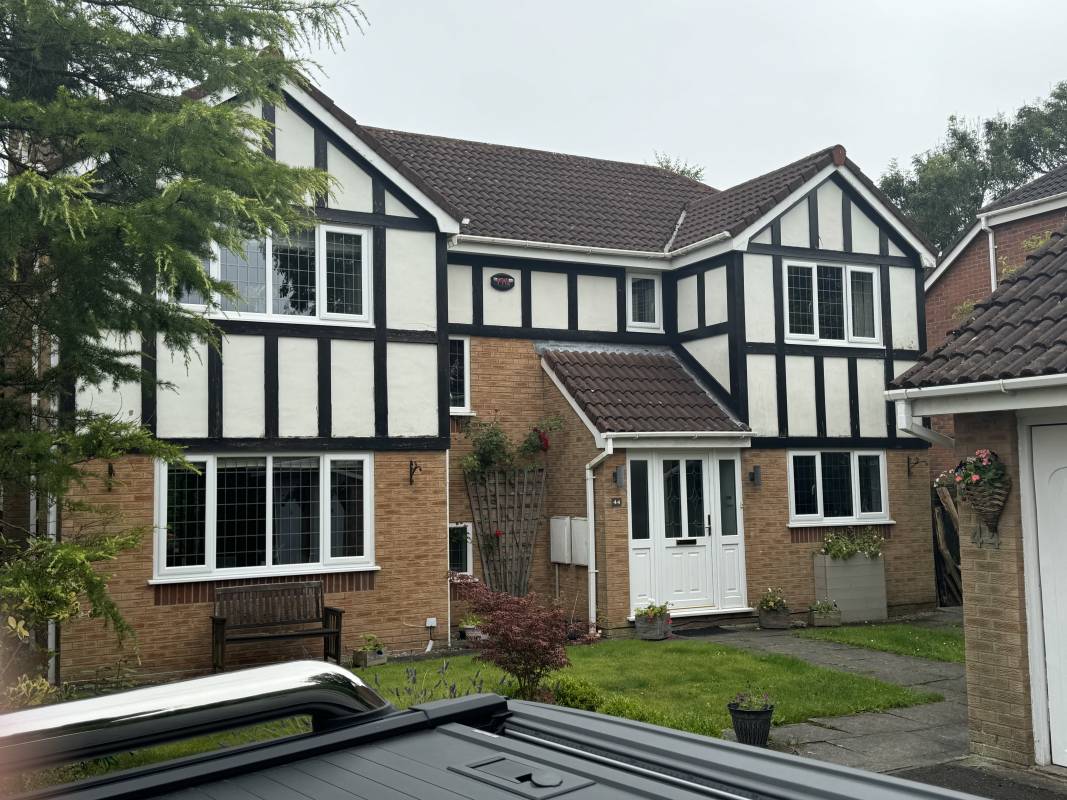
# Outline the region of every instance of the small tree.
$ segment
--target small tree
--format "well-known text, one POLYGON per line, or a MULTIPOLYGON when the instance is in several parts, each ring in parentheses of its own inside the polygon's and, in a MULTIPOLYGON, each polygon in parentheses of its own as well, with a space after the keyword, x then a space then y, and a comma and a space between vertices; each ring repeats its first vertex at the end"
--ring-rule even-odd
POLYGON ((516 698, 531 700, 540 699, 544 693, 543 682, 548 675, 570 665, 565 647, 568 635, 568 625, 563 611, 557 606, 548 604, 537 595, 516 596, 491 590, 482 583, 466 582, 461 585, 462 596, 483 621, 481 628, 488 637, 479 643, 480 658, 496 666, 514 679, 516 698))
POLYGON ((667 153, 663 153, 658 151, 654 151, 654 161, 655 165, 667 171, 683 177, 689 178, 695 181, 702 181, 704 176, 705 169, 702 165, 692 164, 685 160, 679 157, 673 157, 667 153))

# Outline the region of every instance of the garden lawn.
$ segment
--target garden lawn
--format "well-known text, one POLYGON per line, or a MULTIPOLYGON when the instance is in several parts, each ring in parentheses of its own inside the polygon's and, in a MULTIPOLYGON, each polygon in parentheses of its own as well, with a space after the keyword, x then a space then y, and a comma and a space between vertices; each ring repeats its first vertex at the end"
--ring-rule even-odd
POLYGON ((810 628, 795 632, 805 638, 831 641, 881 651, 947 662, 961 663, 965 662, 964 634, 959 626, 930 627, 899 623, 891 623, 831 628, 810 628))
MULTIPOLYGON (((757 688, 769 693, 775 700, 774 724, 798 723, 811 717, 834 716, 908 706, 942 699, 940 695, 919 692, 862 676, 820 668, 791 657, 753 653, 711 643, 688 641, 646 642, 634 640, 616 640, 568 649, 572 665, 561 674, 593 686, 602 695, 597 711, 718 737, 730 724, 726 705, 740 689, 757 688)), ((357 672, 395 704, 402 707, 426 698, 448 696, 453 685, 460 695, 478 687, 483 691, 506 691, 498 671, 466 655, 449 659, 389 664, 357 672)))

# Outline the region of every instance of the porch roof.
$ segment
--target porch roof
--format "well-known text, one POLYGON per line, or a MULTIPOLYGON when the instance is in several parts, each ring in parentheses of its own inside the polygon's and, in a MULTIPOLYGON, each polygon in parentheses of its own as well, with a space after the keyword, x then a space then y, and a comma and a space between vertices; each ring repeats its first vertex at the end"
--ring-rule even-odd
POLYGON ((546 349, 542 354, 546 366, 555 376, 564 391, 600 433, 691 433, 749 435, 749 429, 730 415, 701 383, 683 365, 672 352, 666 349, 636 351, 632 350, 584 350, 546 349))

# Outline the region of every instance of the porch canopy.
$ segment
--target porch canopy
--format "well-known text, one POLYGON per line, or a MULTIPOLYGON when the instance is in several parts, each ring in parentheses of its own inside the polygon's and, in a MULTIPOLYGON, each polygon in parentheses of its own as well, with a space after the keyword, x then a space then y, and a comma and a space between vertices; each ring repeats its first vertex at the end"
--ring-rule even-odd
POLYGON ((929 415, 1005 410, 1067 407, 1067 228, 1052 233, 1049 241, 1027 257, 1026 263, 1016 274, 1005 277, 996 291, 973 312, 945 343, 925 354, 914 366, 897 378, 885 397, 896 402, 898 427, 939 443, 952 444, 928 436, 934 432, 920 427, 918 419, 929 415))
POLYGON ((542 366, 593 435, 598 447, 623 446, 628 448, 645 447, 748 447, 751 430, 733 416, 669 348, 598 348, 570 349, 547 347, 542 350, 542 366))

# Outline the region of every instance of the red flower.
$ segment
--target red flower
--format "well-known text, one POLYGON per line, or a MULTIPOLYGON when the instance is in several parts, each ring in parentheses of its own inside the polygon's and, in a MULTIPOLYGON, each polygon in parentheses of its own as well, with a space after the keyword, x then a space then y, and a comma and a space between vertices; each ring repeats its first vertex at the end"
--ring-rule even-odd
POLYGON ((549 450, 549 440, 547 435, 545 432, 538 430, 537 432, 539 437, 541 450, 545 452, 549 450))
POLYGON ((977 482, 980 480, 980 476, 977 474, 972 474, 971 478, 972 482, 977 482))
POLYGON ((502 537, 504 534, 503 530, 497 529, 494 533, 495 537, 498 538, 502 537))

